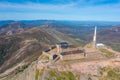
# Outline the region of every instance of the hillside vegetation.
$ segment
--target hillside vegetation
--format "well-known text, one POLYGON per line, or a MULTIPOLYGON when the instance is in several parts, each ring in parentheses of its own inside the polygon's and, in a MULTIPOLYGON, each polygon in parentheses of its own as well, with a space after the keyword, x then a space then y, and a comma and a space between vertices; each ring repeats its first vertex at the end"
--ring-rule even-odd
POLYGON ((40 56, 43 50, 45 50, 51 45, 56 45, 54 44, 64 41, 70 42, 68 43, 72 44, 76 44, 76 46, 83 46, 81 45, 82 41, 78 41, 68 36, 57 31, 53 29, 39 28, 35 28, 35 27, 33 28, 23 30, 25 31, 15 33, 11 35, 9 35, 5 34, 0 36, 0 56, 1 54, 0 59, 0 73, 2 73, 9 69, 14 68, 16 69, 17 67, 22 66, 27 64, 31 64, 30 63, 38 58, 38 56, 40 56), (53 34, 54 32, 54 36, 53 34))

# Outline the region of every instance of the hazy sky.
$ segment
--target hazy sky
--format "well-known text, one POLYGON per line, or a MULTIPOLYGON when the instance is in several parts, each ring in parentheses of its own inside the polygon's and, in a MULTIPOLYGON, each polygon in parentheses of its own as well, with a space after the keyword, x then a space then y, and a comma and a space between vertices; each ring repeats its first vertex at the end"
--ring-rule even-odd
POLYGON ((59 20, 92 20, 109 21, 120 21, 120 0, 0 0, 0 20, 8 20, 6 19, 13 20, 20 20, 25 19, 23 20, 36 19, 42 19, 59 20))

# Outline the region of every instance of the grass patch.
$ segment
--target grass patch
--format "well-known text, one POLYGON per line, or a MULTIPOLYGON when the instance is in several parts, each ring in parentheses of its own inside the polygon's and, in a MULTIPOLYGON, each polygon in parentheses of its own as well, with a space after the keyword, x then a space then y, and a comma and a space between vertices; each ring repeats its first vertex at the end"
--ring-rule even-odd
POLYGON ((94 60, 98 60, 100 59, 95 57, 93 58, 83 58, 70 60, 62 60, 65 62, 78 62, 76 61, 84 62, 88 61, 92 60, 90 61, 94 60))
POLYGON ((88 80, 92 80, 92 78, 90 77, 88 77, 88 80))
POLYGON ((101 68, 100 71, 101 73, 102 71, 101 77, 100 75, 100 80, 120 80, 120 68, 116 67, 117 68, 103 67, 105 68, 101 68), (107 75, 104 74, 105 72, 106 74, 107 75))
POLYGON ((88 43, 87 48, 90 48, 93 47, 89 44, 88 43))
POLYGON ((79 78, 78 75, 75 75, 71 72, 67 71, 63 71, 61 72, 56 70, 52 70, 50 71, 49 72, 49 76, 44 80, 75 80, 79 78))
POLYGON ((41 58, 40 59, 50 60, 50 57, 48 56, 43 55, 39 57, 41 58))
POLYGON ((71 62, 82 61, 86 61, 88 59, 84 58, 81 58, 79 59, 68 60, 62 60, 65 62, 71 62))
POLYGON ((42 76, 44 72, 43 68, 40 72, 39 70, 39 75, 42 76))
POLYGON ((31 64, 26 64, 26 65, 18 67, 14 72, 16 74, 17 74, 24 71, 27 67, 28 69, 28 66, 31 64))
POLYGON ((35 76, 35 80, 38 80, 39 76, 39 71, 40 70, 36 69, 35 76))
POLYGON ((102 49, 98 49, 103 53, 104 53, 104 55, 108 58, 110 58, 114 56, 114 53, 109 51, 109 50, 101 48, 102 49))

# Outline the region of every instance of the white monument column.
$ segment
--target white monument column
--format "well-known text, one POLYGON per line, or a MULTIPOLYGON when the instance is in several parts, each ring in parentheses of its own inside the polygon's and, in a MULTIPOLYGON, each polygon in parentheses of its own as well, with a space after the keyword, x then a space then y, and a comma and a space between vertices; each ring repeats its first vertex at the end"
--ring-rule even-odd
POLYGON ((96 48, 96 37, 97 27, 95 26, 93 39, 93 48, 96 48))

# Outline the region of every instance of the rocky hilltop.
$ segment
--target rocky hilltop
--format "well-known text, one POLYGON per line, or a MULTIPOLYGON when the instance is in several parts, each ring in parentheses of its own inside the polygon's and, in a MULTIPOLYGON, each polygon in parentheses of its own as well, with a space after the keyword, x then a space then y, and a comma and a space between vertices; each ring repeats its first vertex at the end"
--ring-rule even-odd
MULTIPOLYGON (((86 57, 84 57, 77 59, 73 59, 73 60, 69 58, 68 60, 61 59, 57 58, 56 59, 52 59, 46 55, 49 55, 55 52, 58 54, 57 52, 57 48, 52 49, 48 52, 43 52, 36 61, 34 61, 29 65, 25 67, 21 67, 14 71, 15 72, 11 74, 0 79, 3 80, 113 80, 119 80, 120 78, 120 67, 120 53, 106 47, 102 48, 100 48, 93 52, 88 52, 86 57)), ((69 56, 75 57, 75 53, 71 53, 73 54, 69 56)), ((68 47, 67 52, 69 49, 68 47)), ((81 53, 79 56, 82 55, 81 53)), ((78 56, 77 54, 76 56, 78 56)))
MULTIPOLYGON (((20 28, 16 28, 16 30, 11 30, 12 34, 8 33, 7 28, 4 28, 6 31, 0 34, 0 80, 120 80, 120 53, 116 51, 112 50, 109 46, 96 47, 98 48, 94 49, 91 47, 91 43, 85 45, 84 41, 77 39, 73 38, 66 34, 64 34, 48 26, 45 25, 40 27, 24 28, 21 30, 18 29, 20 28), (62 49, 61 46, 57 46, 62 42, 66 42, 69 44, 67 48, 62 49)), ((113 32, 111 31, 109 32, 113 33, 115 31, 112 28, 113 32)), ((119 29, 115 30, 116 31, 119 29)))

